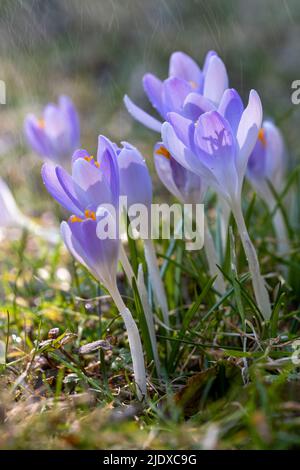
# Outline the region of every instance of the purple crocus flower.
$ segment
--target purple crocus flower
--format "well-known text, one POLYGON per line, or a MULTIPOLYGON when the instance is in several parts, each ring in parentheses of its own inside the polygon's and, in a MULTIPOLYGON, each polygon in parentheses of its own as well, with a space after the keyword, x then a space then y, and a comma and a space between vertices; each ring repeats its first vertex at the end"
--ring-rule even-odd
POLYGON ((218 108, 212 105, 212 109, 204 112, 201 106, 197 107, 194 102, 194 109, 196 120, 190 119, 174 112, 168 114, 169 122, 165 122, 162 127, 162 136, 164 144, 168 150, 181 165, 201 176, 226 200, 232 210, 249 264, 255 296, 259 308, 264 318, 268 320, 271 315, 271 309, 269 297, 261 275, 257 255, 248 233, 241 207, 241 196, 242 186, 250 155, 255 146, 262 121, 262 108, 260 99, 256 91, 250 91, 248 106, 244 109, 241 98, 235 90, 229 89, 224 92, 218 108))
POLYGON ((118 211, 109 209, 107 203, 113 209, 119 209, 119 173, 117 165, 117 147, 103 136, 99 136, 97 159, 85 150, 81 149, 75 152, 72 159, 72 177, 60 166, 56 166, 51 163, 45 163, 42 168, 42 178, 49 193, 65 208, 74 214, 68 220, 61 223, 61 234, 65 244, 70 252, 78 262, 85 266, 109 291, 124 321, 127 330, 132 359, 138 399, 142 399, 146 394, 146 379, 142 345, 138 329, 130 311, 126 307, 119 292, 116 281, 117 267, 120 245, 118 223, 118 211), (109 233, 107 237, 103 237, 103 230, 100 234, 100 226, 104 220, 104 225, 109 225, 109 233))
POLYGON ((233 201, 240 201, 242 185, 249 157, 255 145, 262 120, 262 108, 260 98, 255 90, 250 92, 248 105, 245 109, 238 93, 234 89, 229 89, 224 92, 218 108, 211 104, 211 109, 204 112, 201 106, 197 106, 195 101, 193 107, 194 120, 173 112, 168 114, 168 121, 162 125, 162 135, 164 144, 168 150, 181 165, 200 176, 204 177, 207 182, 232 205, 233 201))
POLYGON ((72 154, 79 145, 80 137, 80 133, 79 118, 74 105, 69 97, 65 96, 60 96, 57 105, 50 103, 44 109, 42 117, 38 119, 35 115, 30 114, 25 118, 24 129, 27 140, 32 149, 44 159, 68 166, 68 163, 72 154))
POLYGON ((180 202, 190 204, 196 204, 202 202, 207 189, 207 186, 200 176, 182 166, 168 151, 164 146, 162 142, 158 142, 154 148, 154 162, 157 173, 161 181, 164 185, 180 202))
MULTIPOLYGON (((144 90, 148 98, 152 105, 160 115, 164 121, 167 120, 168 113, 172 111, 179 113, 184 113, 194 107, 190 103, 189 95, 192 95, 192 103, 195 99, 202 102, 204 107, 208 107, 210 103, 218 104, 224 92, 228 87, 228 78, 225 66, 222 61, 214 51, 209 51, 206 56, 202 71, 193 59, 183 52, 174 52, 170 58, 168 78, 162 81, 152 74, 148 73, 143 78, 143 84, 144 90)), ((157 119, 147 113, 132 102, 128 96, 124 96, 124 102, 130 114, 138 121, 147 127, 155 131, 160 132, 162 123, 157 119)))
MULTIPOLYGON (((272 121, 264 121, 262 126, 258 134, 258 139, 253 151, 249 159, 246 176, 256 191, 269 207, 270 212, 275 211, 273 219, 273 225, 275 230, 277 241, 277 248, 280 255, 285 256, 290 250, 290 246, 289 239, 284 219, 280 210, 275 209, 277 203, 268 183, 271 182, 273 186, 278 193, 282 190, 285 170, 285 147, 283 137, 280 131, 272 121)), ((286 274, 286 266, 282 266, 282 271, 286 274)))
POLYGON ((247 177, 253 186, 262 197, 267 200, 270 199, 270 192, 267 181, 271 181, 274 187, 279 192, 282 186, 285 167, 285 151, 283 138, 280 131, 273 122, 265 120, 259 131, 257 141, 252 153, 250 156, 247 168, 247 177))
POLYGON ((97 158, 89 155, 87 151, 82 149, 75 151, 72 158, 72 176, 60 166, 56 166, 47 161, 42 168, 42 178, 49 193, 66 209, 72 213, 68 221, 61 224, 61 231, 65 244, 76 259, 87 267, 97 279, 100 279, 103 284, 109 288, 115 278, 117 266, 119 245, 118 233, 114 238, 101 239, 97 237, 96 228, 99 221, 106 215, 110 220, 113 215, 103 211, 106 203, 118 208, 119 190, 119 178, 117 164, 117 158, 113 144, 103 136, 99 136, 99 142, 97 158))

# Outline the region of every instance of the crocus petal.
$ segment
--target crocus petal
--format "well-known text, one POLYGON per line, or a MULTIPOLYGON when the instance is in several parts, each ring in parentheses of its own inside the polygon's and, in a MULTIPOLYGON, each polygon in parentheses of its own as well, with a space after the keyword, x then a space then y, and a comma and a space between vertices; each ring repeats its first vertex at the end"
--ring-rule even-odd
POLYGON ((248 160, 257 140, 258 132, 261 126, 262 120, 262 105, 259 96, 255 90, 251 90, 249 97, 248 104, 243 113, 237 130, 237 140, 240 148, 239 155, 237 162, 237 167, 241 182, 245 174, 248 160))
POLYGON ((206 112, 211 111, 216 109, 215 105, 208 99, 202 95, 198 93, 190 93, 186 98, 184 102, 183 109, 183 113, 185 117, 194 121, 198 120, 201 114, 206 112))
POLYGON ((175 112, 170 112, 167 116, 168 120, 173 127, 179 139, 188 147, 193 146, 194 127, 195 129, 194 122, 175 112))
MULTIPOLYGON (((91 271, 85 260, 84 249, 81 244, 78 240, 76 236, 73 235, 74 229, 79 228, 80 223, 68 223, 65 221, 63 221, 60 226, 60 230, 62 238, 67 248, 75 259, 81 264, 91 271)), ((94 276, 96 274, 93 272, 94 276)))
POLYGON ((265 121, 263 124, 263 128, 265 132, 267 145, 266 146, 266 178, 272 181, 276 189, 278 190, 282 187, 284 174, 286 165, 285 152, 285 147, 283 138, 281 133, 277 126, 273 122, 269 121, 265 121))
POLYGON ((217 56, 218 57, 217 53, 213 50, 209 50, 211 51, 208 51, 205 57, 203 68, 203 72, 204 76, 206 75, 208 68, 210 60, 213 56, 217 56))
POLYGON ((72 156, 72 163, 74 163, 77 159, 82 158, 88 157, 90 156, 88 151, 84 149, 76 149, 72 156))
POLYGON ((224 64, 220 58, 216 55, 212 55, 209 59, 205 76, 204 81, 204 88, 203 93, 206 98, 210 99, 213 103, 218 104, 220 101, 224 92, 228 87, 228 78, 226 69, 224 64))
POLYGON ((50 157, 50 148, 48 140, 43 128, 38 125, 38 122, 34 115, 31 114, 26 117, 24 125, 25 136, 26 136, 28 143, 33 149, 36 152, 43 157, 50 157))
POLYGON ((237 151, 237 145, 235 137, 232 133, 229 123, 216 111, 211 111, 200 116, 199 120, 196 126, 194 140, 195 138, 195 145, 197 149, 197 153, 201 161, 207 168, 219 183, 218 191, 221 188, 223 194, 227 192, 230 196, 236 194, 237 186, 237 175, 235 163, 237 151))
POLYGON ((165 122, 162 127, 162 138, 164 145, 170 153, 177 161, 182 166, 199 175, 205 175, 205 177, 209 177, 210 175, 205 166, 201 162, 199 158, 187 147, 181 141, 177 136, 175 131, 171 124, 167 122, 165 122))
POLYGON ((124 97, 124 103, 128 111, 134 119, 141 123, 150 129, 157 132, 161 132, 161 127, 162 123, 147 113, 132 102, 130 98, 126 95, 124 97))
POLYGON ((100 170, 104 175, 108 185, 111 191, 113 203, 114 205, 118 203, 120 189, 119 178, 118 162, 117 147, 108 139, 105 136, 101 135, 98 138, 98 145, 97 160, 100 166, 100 170))
POLYGON ((75 107, 71 99, 68 96, 62 95, 59 98, 59 106, 62 112, 66 119, 65 121, 68 126, 69 136, 69 143, 70 149, 74 149, 79 146, 80 136, 80 130, 79 117, 75 107))
POLYGON ((171 166, 171 159, 157 152, 163 145, 162 141, 155 145, 154 150, 154 162, 157 173, 161 181, 166 188, 178 199, 183 203, 182 196, 175 183, 173 178, 173 174, 171 166))
POLYGON ((45 163, 42 168, 41 171, 42 178, 47 190, 54 199, 65 208, 74 214, 82 217, 82 212, 80 204, 72 200, 62 187, 57 175, 57 168, 54 164, 50 163, 45 163))
POLYGON ((163 85, 162 81, 158 79, 155 75, 148 73, 143 78, 143 86, 146 94, 150 102, 155 109, 164 117, 163 115, 164 111, 163 112, 162 95, 162 91, 163 85))
POLYGON ((78 198, 82 203, 83 206, 88 207, 94 210, 101 204, 113 204, 112 198, 112 194, 102 171, 91 163, 83 159, 77 159, 72 166, 72 177, 75 183, 74 189, 78 198))
POLYGON ((22 219, 22 216, 14 198, 10 190, 5 182, 0 178, 0 227, 18 226, 20 223, 20 216, 22 219))
POLYGON ((218 112, 230 123, 233 133, 236 134, 241 117, 244 110, 243 103, 238 93, 233 89, 227 89, 224 93, 222 97, 221 101, 219 105, 218 112))
POLYGON ((182 79, 190 83, 193 88, 197 89, 201 86, 202 80, 202 73, 199 67, 195 61, 191 57, 184 53, 179 51, 173 53, 170 58, 169 71, 169 77, 177 77, 182 79))
POLYGON ((118 156, 118 162, 120 182, 120 194, 127 197, 128 206, 135 204, 145 204, 149 209, 152 202, 152 184, 150 174, 144 159, 137 149, 125 142, 122 142, 123 148, 118 156))
POLYGON ((182 112, 183 103, 187 95, 193 91, 190 84, 184 80, 176 77, 171 77, 164 81, 163 86, 163 102, 165 113, 172 111, 178 112, 182 112))

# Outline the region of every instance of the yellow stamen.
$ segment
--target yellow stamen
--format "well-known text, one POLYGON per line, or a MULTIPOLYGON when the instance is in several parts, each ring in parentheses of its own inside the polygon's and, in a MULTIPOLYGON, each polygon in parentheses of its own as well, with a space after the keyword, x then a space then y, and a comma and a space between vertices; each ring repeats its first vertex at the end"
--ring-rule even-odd
POLYGON ((155 153, 158 155, 161 155, 168 159, 172 158, 171 157, 171 154, 169 152, 164 146, 160 146, 156 151, 155 153))
POLYGON ((99 168, 100 168, 100 163, 96 161, 95 160, 94 156, 92 155, 88 156, 85 156, 84 159, 89 162, 93 162, 96 167, 99 168))
POLYGON ((83 220, 83 219, 75 215, 72 215, 70 218, 71 223, 80 222, 84 221, 83 220))
POLYGON ((266 141, 265 130, 262 128, 260 128, 258 134, 258 138, 261 142, 263 146, 266 146, 267 142, 266 141))
POLYGON ((86 219, 89 219, 96 220, 96 216, 95 212, 88 209, 86 209, 84 214, 86 219))

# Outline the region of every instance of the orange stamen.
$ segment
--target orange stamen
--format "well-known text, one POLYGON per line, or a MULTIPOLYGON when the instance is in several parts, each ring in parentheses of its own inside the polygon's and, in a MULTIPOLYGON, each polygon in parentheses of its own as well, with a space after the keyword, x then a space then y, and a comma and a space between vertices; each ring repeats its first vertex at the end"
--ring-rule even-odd
POLYGON ((83 219, 75 215, 72 215, 70 218, 71 223, 80 222, 84 221, 83 220, 83 219))
POLYGON ((91 219, 95 221, 96 220, 96 216, 95 212, 88 209, 86 209, 84 215, 85 213, 85 218, 87 219, 91 219))
POLYGON ((155 153, 158 155, 161 155, 168 159, 172 158, 171 157, 171 154, 169 152, 164 146, 160 146, 156 151, 155 153))
POLYGON ((266 141, 265 130, 262 128, 260 128, 258 134, 258 138, 261 142, 263 146, 266 146, 267 142, 266 141))
POLYGON ((43 118, 39 118, 41 119, 38 119, 37 123, 39 128, 42 129, 46 128, 45 127, 45 120, 43 118))

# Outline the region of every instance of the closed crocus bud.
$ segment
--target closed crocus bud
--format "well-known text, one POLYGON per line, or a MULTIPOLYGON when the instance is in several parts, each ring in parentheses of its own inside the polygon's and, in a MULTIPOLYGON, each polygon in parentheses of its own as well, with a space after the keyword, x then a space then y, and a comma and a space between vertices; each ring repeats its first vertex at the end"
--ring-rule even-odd
MULTIPOLYGON (((214 51, 209 51, 206 56, 202 71, 194 60, 186 54, 182 52, 174 52, 170 58, 168 78, 162 81, 153 74, 148 73, 144 76, 143 81, 144 90, 151 104, 165 121, 169 112, 183 113, 185 103, 191 93, 198 96, 205 102, 218 105, 224 92, 228 87, 228 78, 225 66, 222 61, 214 51)), ((124 96, 124 101, 126 108, 133 118, 140 122, 145 126, 160 133, 162 122, 147 113, 132 102, 128 96, 124 96)))
POLYGON ((32 114, 27 115, 24 125, 24 130, 28 143, 37 154, 44 159, 49 160, 67 167, 70 166, 71 155, 79 145, 80 137, 80 133, 79 118, 74 105, 69 97, 65 96, 60 96, 57 105, 51 103, 46 106, 44 110, 41 119, 32 114))
POLYGON ((285 151, 283 138, 281 133, 274 123, 266 120, 259 131, 257 141, 248 163, 247 170, 247 177, 255 189, 264 199, 269 200, 270 198, 270 190, 268 186, 268 182, 269 180, 278 192, 282 187, 285 168, 285 151))
POLYGON ((183 203, 191 204, 193 203, 197 204, 202 202, 207 189, 207 186, 201 177, 185 168, 172 157, 161 141, 154 146, 154 160, 157 173, 161 181, 164 185, 177 199, 183 203))

